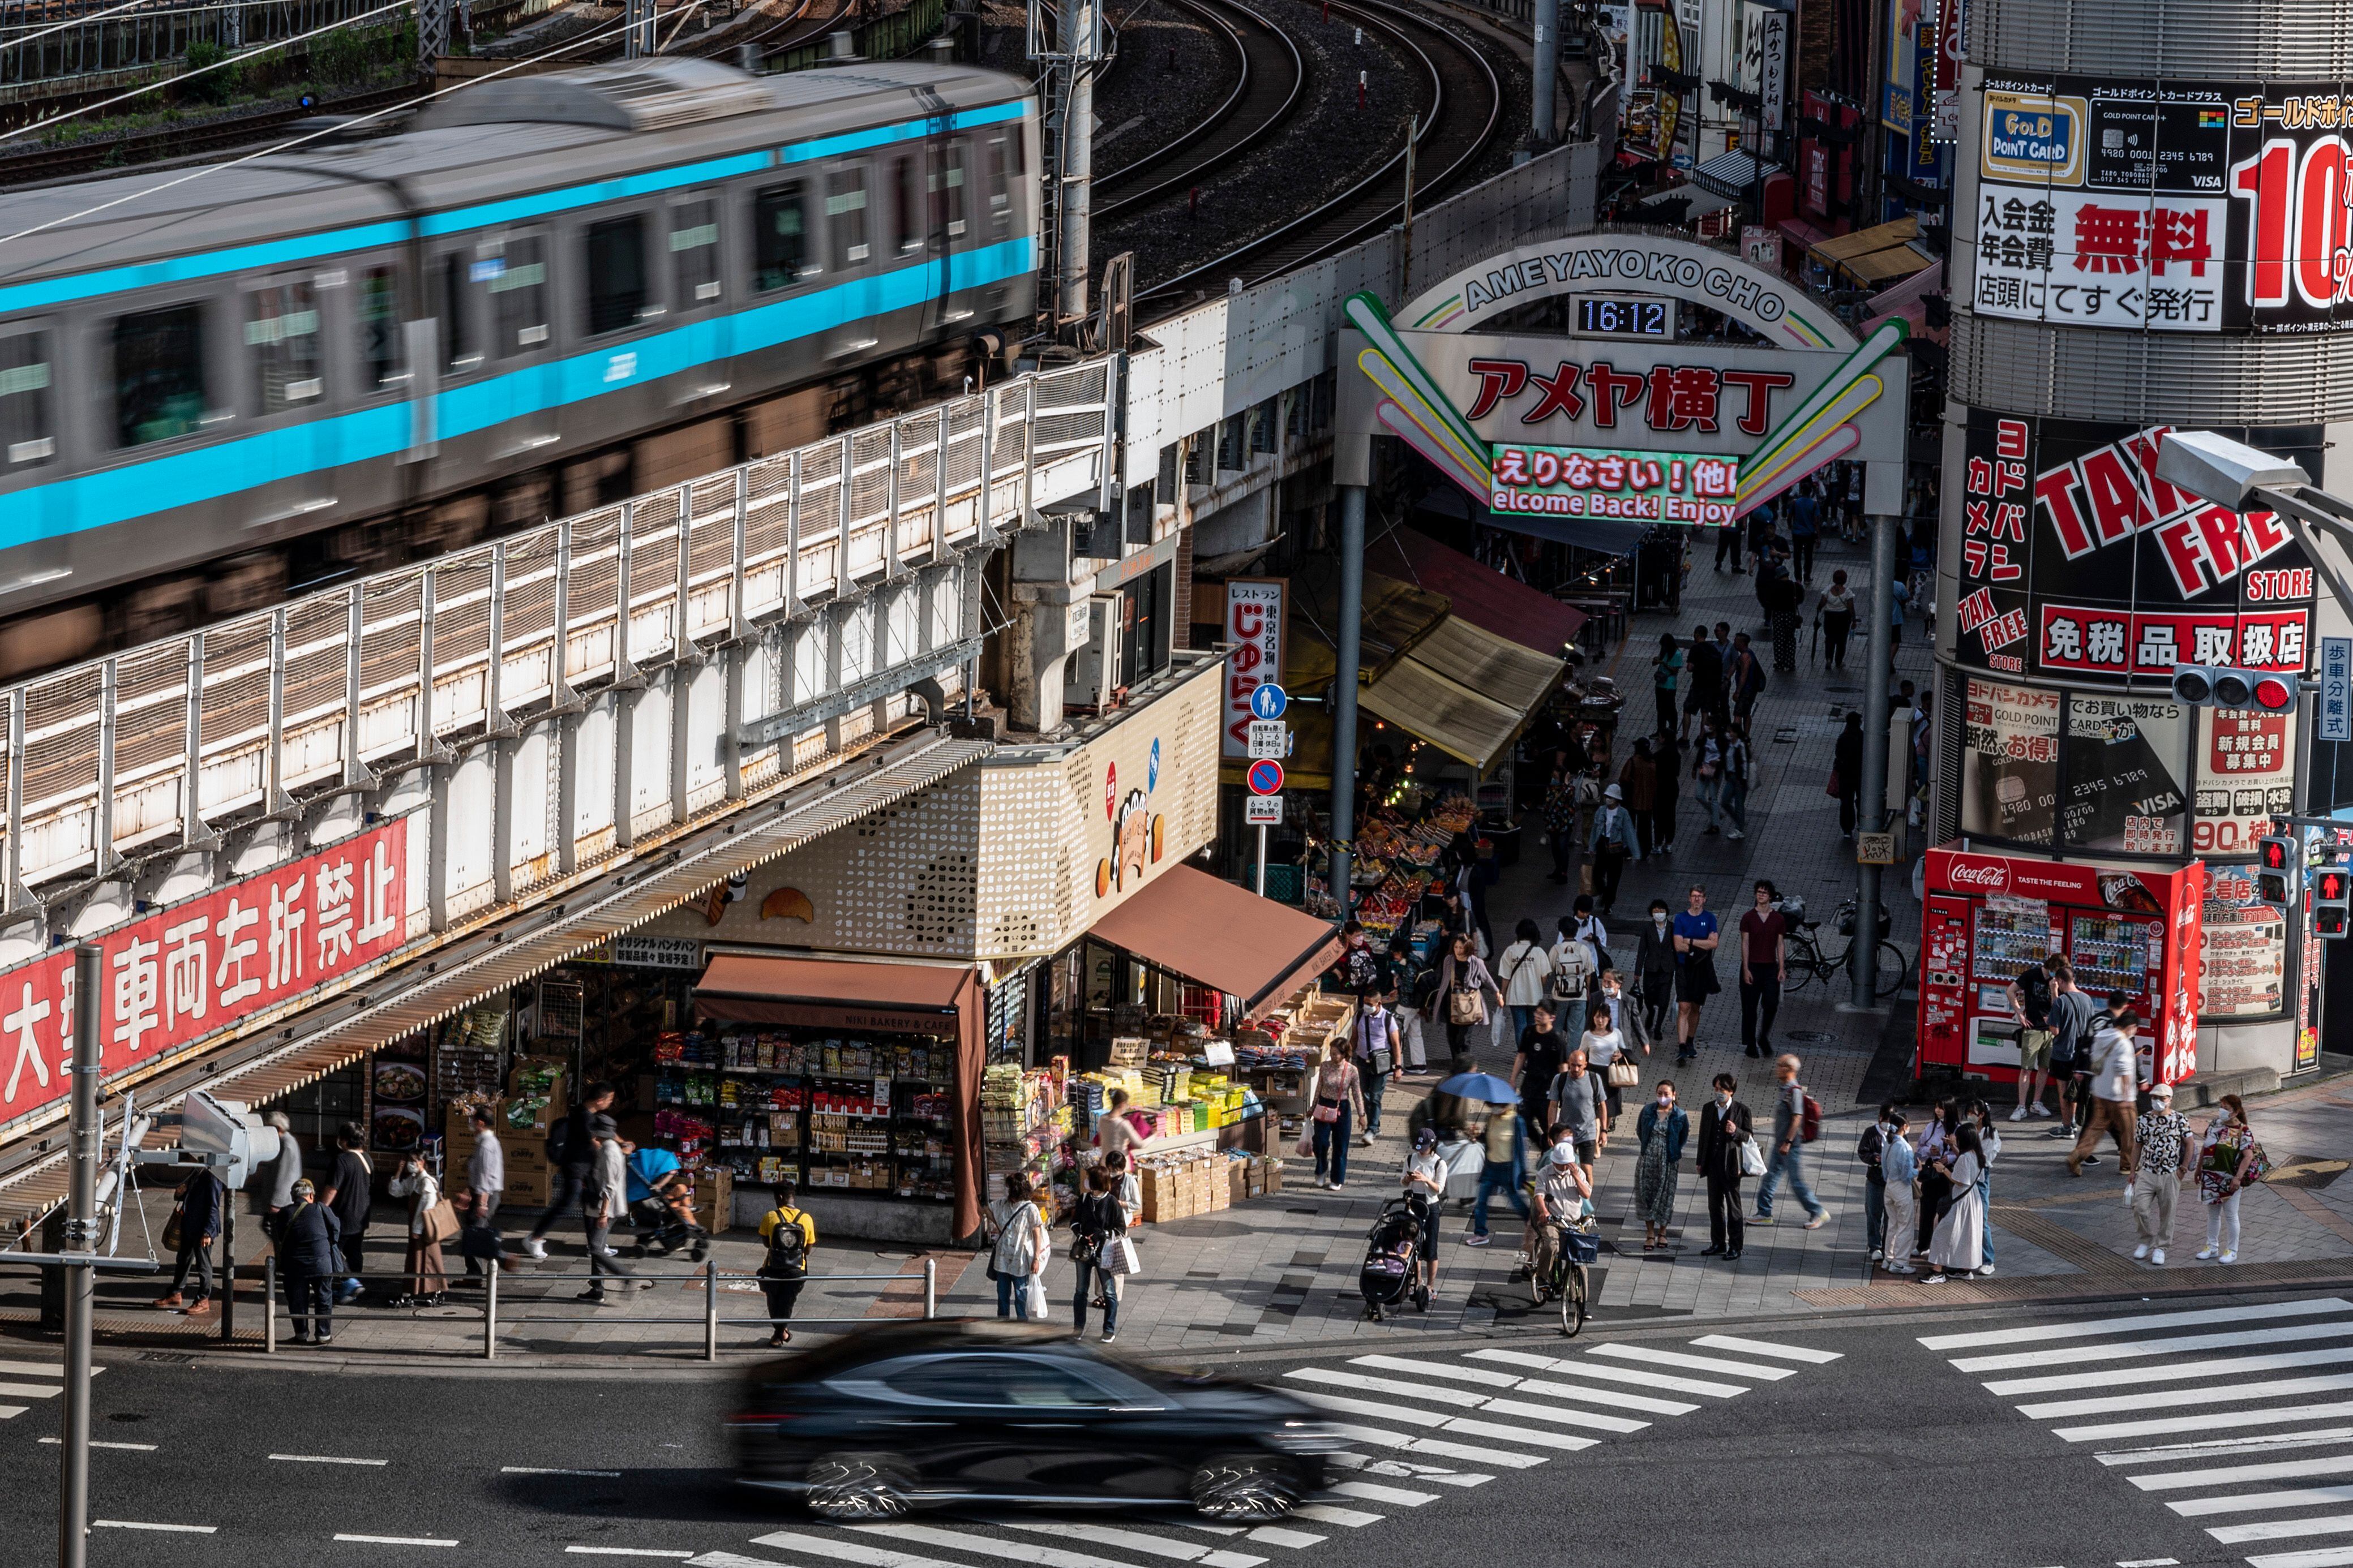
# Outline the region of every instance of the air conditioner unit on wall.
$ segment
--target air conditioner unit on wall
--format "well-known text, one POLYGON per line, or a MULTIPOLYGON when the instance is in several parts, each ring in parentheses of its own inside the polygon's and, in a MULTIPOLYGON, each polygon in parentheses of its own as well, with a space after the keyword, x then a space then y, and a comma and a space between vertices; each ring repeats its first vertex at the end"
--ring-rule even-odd
POLYGON ((1063 701, 1066 711, 1099 711, 1116 705, 1124 684, 1122 664, 1124 596, 1115 592, 1092 595, 1087 605, 1088 642, 1072 650, 1066 663, 1063 701))

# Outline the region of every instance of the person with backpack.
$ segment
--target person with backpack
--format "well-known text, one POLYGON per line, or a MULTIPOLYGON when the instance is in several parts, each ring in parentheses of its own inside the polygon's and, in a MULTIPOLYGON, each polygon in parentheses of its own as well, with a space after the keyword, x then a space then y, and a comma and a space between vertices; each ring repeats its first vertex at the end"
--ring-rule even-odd
POLYGON ((1886 1213, 1885 1203, 1886 1180, 1883 1164, 1892 1114, 1895 1109, 1892 1101, 1881 1105, 1876 1121, 1861 1134, 1855 1153, 1864 1168, 1866 1185, 1866 1233, 1871 1259, 1875 1262, 1883 1258, 1886 1213))
POLYGON ((1073 1237, 1071 1253, 1075 1268, 1074 1304, 1075 1331, 1083 1338, 1091 1300, 1103 1309, 1103 1343, 1114 1343, 1124 1271, 1112 1254, 1124 1244, 1127 1217, 1113 1192, 1113 1173, 1099 1163, 1084 1173, 1084 1194, 1075 1206, 1071 1222, 1073 1237), (1090 1295, 1090 1281, 1099 1282, 1097 1294, 1090 1295))
POLYGON ((792 1204, 793 1187, 778 1183, 771 1189, 776 1204, 760 1220, 758 1233, 766 1249, 756 1273, 765 1300, 773 1331, 767 1343, 772 1349, 787 1343, 793 1338, 786 1325, 807 1280, 809 1257, 818 1240, 813 1218, 792 1204))
POLYGON ((2008 1119, 2014 1122, 2049 1114, 2040 1102, 2041 1090, 2053 1058, 2052 996, 2045 964, 2039 961, 2023 968, 2007 987, 2007 999, 2020 1029, 2020 1063, 2017 1085, 2017 1103, 2008 1119))
POLYGON ((1633 816, 1625 805, 1623 786, 1613 783, 1602 791, 1602 805, 1596 818, 1588 847, 1593 866, 1594 897, 1601 912, 1607 913, 1612 909, 1636 835, 1633 816))
POLYGON ((1514 942, 1503 951, 1494 971, 1504 988, 1504 1000, 1509 1013, 1512 1039, 1515 1040, 1530 1027, 1536 1005, 1548 997, 1553 968, 1536 921, 1523 918, 1515 924, 1514 942))
POLYGON ((1773 1225, 1772 1203, 1777 1188, 1784 1180, 1809 1215, 1803 1229, 1817 1230, 1826 1222, 1829 1212, 1807 1183, 1802 1169, 1803 1146, 1820 1139, 1822 1109, 1799 1080, 1801 1063, 1794 1054, 1783 1054, 1776 1062, 1777 1089, 1774 1112, 1773 1148, 1757 1195, 1757 1207, 1748 1223, 1756 1225, 1773 1225))
POLYGON ((550 1168, 556 1178, 547 1206, 522 1243, 525 1256, 542 1261, 546 1258, 544 1234, 571 1212, 584 1209, 597 1156, 596 1145, 589 1131, 589 1117, 605 1112, 614 1101, 614 1092, 608 1084, 593 1081, 563 1119, 551 1127, 546 1144, 550 1168))

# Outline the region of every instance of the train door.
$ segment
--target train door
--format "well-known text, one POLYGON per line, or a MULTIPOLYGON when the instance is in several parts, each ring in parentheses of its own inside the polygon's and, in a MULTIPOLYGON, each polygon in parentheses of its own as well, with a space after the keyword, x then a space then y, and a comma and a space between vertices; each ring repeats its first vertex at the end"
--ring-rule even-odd
POLYGON ((971 149, 968 136, 942 134, 928 141, 934 165, 930 181, 932 243, 936 267, 933 312, 926 324, 928 333, 953 331, 974 315, 967 293, 972 286, 971 271, 975 234, 970 219, 968 170, 971 149))
POLYGON ((723 262, 723 203, 719 191, 705 189, 675 198, 668 205, 666 257, 670 273, 670 309, 673 319, 685 326, 689 359, 695 367, 682 398, 688 402, 717 397, 731 390, 734 348, 732 314, 725 309, 726 282, 723 262))
POLYGON ((487 234, 476 240, 468 276, 485 329, 488 380, 482 389, 481 426, 496 430, 489 456, 503 465, 561 441, 561 380, 554 350, 553 292, 549 286, 550 235, 542 228, 523 228, 487 234))
POLYGON ((257 531, 277 529, 337 506, 335 421, 331 418, 321 308, 322 291, 347 286, 348 269, 286 273, 249 283, 241 290, 239 332, 247 369, 244 400, 255 431, 267 433, 267 477, 237 522, 257 531))
POLYGON ((940 260, 931 224, 928 191, 932 176, 932 155, 926 143, 908 142, 886 156, 881 174, 891 246, 888 263, 893 296, 894 346, 912 346, 934 331, 941 294, 940 260))

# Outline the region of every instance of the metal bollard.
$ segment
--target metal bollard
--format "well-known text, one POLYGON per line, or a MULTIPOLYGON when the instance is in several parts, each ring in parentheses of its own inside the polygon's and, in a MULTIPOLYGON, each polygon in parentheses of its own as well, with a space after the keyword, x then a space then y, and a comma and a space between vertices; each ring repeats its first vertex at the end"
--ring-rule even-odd
MULTIPOLYGON (((277 1348, 278 1287, 274 1256, 264 1258, 265 1289, 263 1349, 265 1354, 274 1354, 277 1348)), ((230 1284, 233 1291, 234 1282, 232 1278, 230 1284)))
POLYGON ((483 1358, 487 1361, 495 1360, 497 1328, 499 1288, 501 1270, 499 1258, 493 1257, 487 1260, 487 1276, 484 1287, 484 1321, 483 1358))
POLYGON ((705 1263, 705 1308, 703 1359, 708 1362, 716 1360, 718 1352, 718 1297, 719 1277, 715 1259, 705 1263))
POLYGON ((923 1320, 928 1321, 936 1319, 936 1259, 927 1256, 923 1262, 923 1320))

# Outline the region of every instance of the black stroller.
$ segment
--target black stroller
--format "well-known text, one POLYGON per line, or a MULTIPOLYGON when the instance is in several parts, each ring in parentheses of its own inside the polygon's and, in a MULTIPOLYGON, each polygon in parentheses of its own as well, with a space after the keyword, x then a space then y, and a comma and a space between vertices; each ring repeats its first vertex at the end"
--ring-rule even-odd
POLYGON ((1360 1268, 1359 1286, 1372 1321, 1382 1321, 1386 1309, 1399 1308, 1409 1295, 1417 1311, 1427 1311, 1430 1292, 1421 1275, 1422 1240, 1430 1200, 1420 1193, 1396 1197, 1386 1203, 1369 1230, 1367 1254, 1360 1268))

